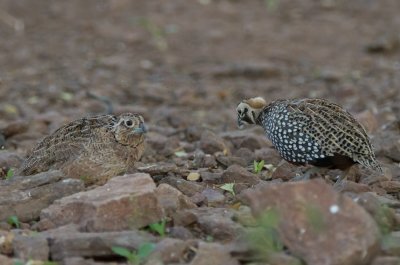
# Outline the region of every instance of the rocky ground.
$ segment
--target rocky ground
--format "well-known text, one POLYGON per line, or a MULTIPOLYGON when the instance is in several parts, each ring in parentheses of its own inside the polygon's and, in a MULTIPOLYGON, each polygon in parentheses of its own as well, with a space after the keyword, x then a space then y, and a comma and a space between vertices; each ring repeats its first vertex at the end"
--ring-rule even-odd
POLYGON ((400 263, 400 34, 399 1, 334 0, 302 1, 277 0, 253 1, 204 0, 192 1, 136 1, 120 0, 22 1, 1 0, 0 8, 0 143, 4 148, 0 153, 0 264, 179 264, 290 264, 391 265, 400 263), (322 97, 343 105, 367 128, 379 159, 386 169, 382 177, 359 167, 347 181, 335 183, 344 172, 334 170, 308 181, 294 181, 306 169, 283 162, 260 128, 236 129, 235 107, 242 98, 262 95, 269 101, 279 98, 322 97), (36 142, 62 125, 74 118, 108 112, 141 112, 149 129, 146 152, 136 169, 126 175, 113 178, 103 186, 85 187, 81 179, 66 179, 58 170, 27 177, 16 176, 13 171, 36 142), (254 169, 254 163, 264 160, 265 164, 260 171, 254 169))

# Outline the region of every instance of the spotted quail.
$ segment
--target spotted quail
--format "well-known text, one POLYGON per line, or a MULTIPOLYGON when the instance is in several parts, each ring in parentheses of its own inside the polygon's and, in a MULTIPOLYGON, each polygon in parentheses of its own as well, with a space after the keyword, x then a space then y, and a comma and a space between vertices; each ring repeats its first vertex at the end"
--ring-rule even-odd
POLYGON ((284 159, 292 163, 300 165, 310 164, 318 167, 337 168, 343 170, 347 170, 354 164, 358 163, 377 172, 382 173, 382 169, 376 158, 365 130, 360 123, 356 121, 352 115, 340 106, 323 99, 303 99, 277 100, 267 105, 266 101, 260 97, 243 100, 237 107, 238 122, 239 128, 246 124, 255 124, 263 127, 267 136, 284 159))
POLYGON ((80 178, 84 180, 86 185, 93 184, 103 184, 110 178, 124 172, 134 164, 141 156, 144 150, 145 128, 142 116, 136 114, 126 113, 119 116, 107 115, 103 115, 79 119, 61 127, 52 134, 46 137, 40 142, 36 146, 23 163, 18 172, 21 175, 30 175, 52 169, 59 169, 67 176, 73 178, 80 178))

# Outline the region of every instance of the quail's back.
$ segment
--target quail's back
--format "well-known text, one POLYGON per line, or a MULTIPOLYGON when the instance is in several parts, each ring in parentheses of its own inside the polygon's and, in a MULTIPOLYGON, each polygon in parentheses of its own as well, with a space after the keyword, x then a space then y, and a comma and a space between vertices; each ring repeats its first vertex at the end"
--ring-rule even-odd
POLYGON ((124 172, 134 164, 141 156, 144 150, 144 136, 145 130, 143 118, 137 114, 126 113, 119 116, 107 115, 103 115, 76 120, 60 128, 37 144, 24 162, 19 171, 20 175, 29 175, 53 169, 58 169, 64 172, 68 176, 74 178, 82 178, 88 184, 98 183, 100 184, 105 182, 110 178, 124 172))
POLYGON ((242 105, 242 113, 247 105, 248 111, 254 111, 254 123, 250 117, 247 122, 261 125, 272 142, 283 158, 288 161, 299 164, 310 164, 318 166, 345 169, 349 167, 354 163, 358 163, 375 171, 382 172, 382 168, 377 161, 368 137, 362 125, 355 120, 352 115, 338 105, 323 99, 295 99, 293 100, 278 100, 271 103, 258 110, 254 110, 251 100, 242 105))

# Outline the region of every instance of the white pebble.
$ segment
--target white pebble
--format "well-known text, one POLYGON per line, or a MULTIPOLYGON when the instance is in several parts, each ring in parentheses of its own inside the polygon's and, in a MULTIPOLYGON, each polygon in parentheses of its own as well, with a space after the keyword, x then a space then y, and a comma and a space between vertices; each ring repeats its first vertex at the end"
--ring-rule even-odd
POLYGON ((331 208, 329 209, 332 214, 335 214, 339 212, 339 206, 337 205, 333 205, 329 207, 331 208))

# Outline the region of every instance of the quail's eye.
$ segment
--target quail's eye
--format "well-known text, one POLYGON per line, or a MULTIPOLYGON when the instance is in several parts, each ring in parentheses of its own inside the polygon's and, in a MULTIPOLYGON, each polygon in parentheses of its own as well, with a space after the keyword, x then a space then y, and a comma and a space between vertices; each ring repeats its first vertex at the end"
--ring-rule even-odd
POLYGON ((127 127, 132 127, 133 125, 133 124, 132 120, 127 120, 126 119, 125 124, 127 127))
POLYGON ((240 109, 237 111, 239 115, 240 113, 241 115, 242 111, 240 109))
POLYGON ((244 108, 244 113, 247 113, 248 112, 248 108, 244 108))

